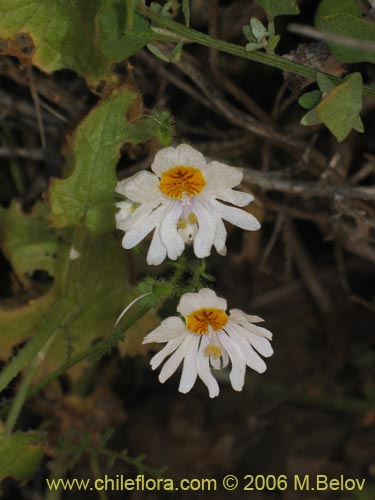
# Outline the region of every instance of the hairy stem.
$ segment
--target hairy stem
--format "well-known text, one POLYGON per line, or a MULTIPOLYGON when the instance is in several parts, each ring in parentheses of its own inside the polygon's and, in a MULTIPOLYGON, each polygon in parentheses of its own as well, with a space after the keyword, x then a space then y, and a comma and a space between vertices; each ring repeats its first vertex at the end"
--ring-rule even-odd
MULTIPOLYGON (((278 55, 261 52, 260 50, 249 52, 242 46, 214 38, 208 35, 176 22, 169 18, 156 13, 149 9, 139 2, 137 8, 138 12, 163 27, 191 42, 194 42, 204 46, 216 49, 233 55, 251 60, 269 66, 307 78, 315 81, 319 72, 305 66, 288 60, 278 55)), ((375 97, 375 88, 367 86, 363 86, 363 96, 375 97)), ((327 75, 338 83, 342 81, 340 78, 327 75)))

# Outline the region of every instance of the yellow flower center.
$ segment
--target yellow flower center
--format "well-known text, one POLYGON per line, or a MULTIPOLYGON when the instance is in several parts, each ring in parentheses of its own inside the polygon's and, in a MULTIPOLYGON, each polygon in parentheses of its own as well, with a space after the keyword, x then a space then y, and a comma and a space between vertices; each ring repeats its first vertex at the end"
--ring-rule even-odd
POLYGON ((200 169, 198 169, 192 166, 176 166, 162 173, 159 187, 164 194, 169 197, 175 199, 181 199, 185 193, 189 197, 193 197, 200 193, 206 184, 204 177, 200 169))
POLYGON ((194 333, 199 334, 206 334, 210 332, 210 326, 212 331, 216 331, 222 329, 227 323, 228 317, 224 310, 221 310, 213 308, 203 308, 189 314, 186 318, 186 327, 194 333))

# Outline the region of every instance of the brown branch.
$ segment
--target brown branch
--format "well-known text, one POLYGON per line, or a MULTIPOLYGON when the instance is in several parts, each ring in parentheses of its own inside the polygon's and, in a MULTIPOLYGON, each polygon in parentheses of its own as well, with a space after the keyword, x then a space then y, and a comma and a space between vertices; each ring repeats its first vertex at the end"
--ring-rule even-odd
POLYGON ((345 187, 328 185, 318 182, 306 182, 290 180, 279 177, 273 174, 258 171, 254 169, 246 168, 244 171, 244 180, 246 185, 258 187, 265 191, 275 191, 282 192, 306 198, 326 198, 334 200, 338 200, 341 198, 368 201, 373 201, 375 198, 375 188, 371 187, 345 187))
POLYGON ((327 314, 331 307, 331 301, 329 296, 323 287, 318 277, 319 276, 314 266, 313 262, 300 239, 294 223, 291 219, 286 219, 285 224, 291 244, 294 260, 306 286, 313 297, 319 309, 322 313, 327 314))

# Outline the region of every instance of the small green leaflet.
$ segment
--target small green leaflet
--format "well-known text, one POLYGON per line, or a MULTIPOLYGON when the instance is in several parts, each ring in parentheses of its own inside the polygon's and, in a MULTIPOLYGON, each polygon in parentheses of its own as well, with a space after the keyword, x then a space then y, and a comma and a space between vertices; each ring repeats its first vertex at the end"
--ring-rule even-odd
MULTIPOLYGON (((362 106, 362 78, 360 73, 354 73, 347 76, 341 84, 335 86, 331 79, 325 75, 320 74, 318 78, 318 82, 320 89, 320 93, 323 97, 301 120, 302 125, 314 125, 323 122, 340 143, 349 135, 352 128, 360 133, 364 131, 362 122, 359 114, 362 106)), ((306 94, 300 98, 300 102, 303 107, 309 108, 318 97, 317 90, 306 94)))

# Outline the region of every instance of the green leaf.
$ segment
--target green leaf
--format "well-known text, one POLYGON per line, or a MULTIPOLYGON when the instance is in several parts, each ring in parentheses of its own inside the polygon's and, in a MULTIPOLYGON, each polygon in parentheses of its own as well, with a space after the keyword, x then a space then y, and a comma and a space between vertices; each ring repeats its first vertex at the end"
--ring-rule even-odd
POLYGON ((95 25, 94 21, 99 0, 93 0, 86 2, 78 0, 19 0, 0 0, 0 38, 7 39, 12 39, 19 34, 28 34, 34 47, 31 59, 33 64, 44 71, 49 72, 64 68, 69 68, 76 71, 94 86, 109 75, 112 62, 102 54, 95 44, 95 25))
POLYGON ((298 102, 300 106, 306 109, 310 110, 316 106, 320 101, 322 96, 322 93, 318 90, 314 90, 304 94, 299 98, 298 102))
POLYGON ((115 61, 120 61, 129 57, 137 52, 153 39, 153 33, 150 27, 149 21, 135 12, 131 11, 131 19, 128 13, 128 6, 118 0, 101 0, 101 5, 96 17, 96 23, 98 35, 98 45, 105 55, 115 61))
MULTIPOLYGON (((354 16, 349 14, 340 14, 327 17, 321 19, 321 28, 323 32, 367 42, 375 42, 375 25, 363 18, 354 16)), ((346 46, 335 43, 327 42, 334 56, 340 61, 346 63, 368 62, 375 63, 375 51, 370 51, 359 48, 350 48, 346 46)))
POLYGON ((349 14, 357 17, 361 16, 361 9, 359 5, 358 0, 322 0, 320 3, 315 15, 315 26, 319 29, 321 29, 321 23, 322 19, 331 16, 341 14, 349 14))
POLYGON ((5 256, 11 264, 14 272, 23 285, 27 287, 30 285, 29 277, 35 270, 42 270, 48 272, 49 275, 53 276, 57 273, 56 264, 60 250, 64 244, 58 241, 56 231, 48 225, 48 221, 49 209, 45 203, 39 202, 34 206, 32 211, 27 214, 23 212, 21 207, 17 202, 13 202, 9 208, 4 213, 2 224, 2 249, 5 256))
POLYGON ((261 21, 254 17, 253 16, 250 20, 250 24, 251 30, 255 38, 258 42, 261 41, 267 32, 267 28, 263 25, 261 21))
POLYGON ((330 92, 335 86, 335 82, 328 76, 322 73, 318 73, 317 76, 317 82, 320 89, 324 97, 328 92, 330 92))
POLYGON ((333 88, 323 99, 318 105, 316 109, 319 118, 335 136, 340 143, 345 139, 352 129, 363 132, 363 125, 359 115, 362 105, 362 78, 360 73, 355 73, 347 76, 342 83, 333 88))
POLYGON ((57 227, 85 225, 94 235, 114 230, 114 215, 115 211, 114 198, 116 182, 115 168, 119 157, 120 148, 124 142, 137 144, 150 138, 150 131, 143 125, 128 122, 127 114, 131 105, 136 100, 137 95, 127 89, 122 89, 101 102, 97 107, 92 110, 76 129, 70 141, 68 155, 70 162, 74 167, 73 173, 67 178, 62 180, 55 179, 51 181, 50 194, 52 217, 52 221, 57 227))
POLYGON ((301 124, 306 126, 315 125, 322 123, 321 119, 318 116, 316 107, 305 114, 301 120, 301 124))
POLYGON ((257 50, 261 48, 263 48, 263 44, 254 42, 256 43, 251 42, 251 43, 246 44, 245 49, 250 52, 253 51, 257 50))
POLYGON ((249 42, 255 42, 256 40, 252 31, 250 27, 250 25, 244 25, 242 28, 243 32, 245 36, 249 42))
POLYGON ((269 17, 272 18, 282 15, 292 15, 299 14, 300 11, 297 4, 297 0, 256 0, 258 4, 262 6, 266 12, 269 17))
POLYGON ((36 472, 39 466, 41 460, 44 454, 43 448, 45 445, 44 435, 34 432, 17 432, 7 436, 0 430, 0 480, 11 477, 19 481, 25 481, 31 478, 36 472))
POLYGON ((266 47, 267 52, 270 53, 274 53, 275 49, 279 42, 281 38, 281 36, 279 35, 275 35, 274 37, 270 39, 266 47))

